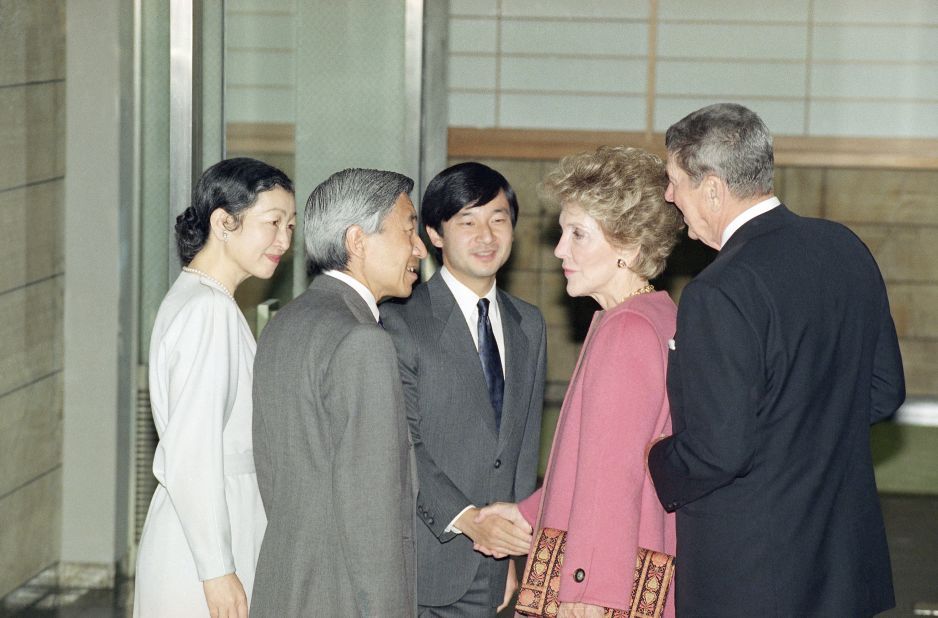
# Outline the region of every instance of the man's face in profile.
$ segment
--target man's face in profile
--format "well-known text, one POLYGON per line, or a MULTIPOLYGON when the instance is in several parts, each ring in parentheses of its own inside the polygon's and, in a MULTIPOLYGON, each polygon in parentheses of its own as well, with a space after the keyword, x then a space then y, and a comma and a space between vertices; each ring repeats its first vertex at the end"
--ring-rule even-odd
POLYGON ((397 199, 391 211, 382 222, 381 228, 377 233, 366 236, 366 244, 364 260, 364 271, 366 282, 378 301, 390 297, 406 297, 411 294, 413 285, 419 278, 419 262, 427 254, 426 249, 417 232, 417 218, 415 209, 409 196, 403 192, 397 199))

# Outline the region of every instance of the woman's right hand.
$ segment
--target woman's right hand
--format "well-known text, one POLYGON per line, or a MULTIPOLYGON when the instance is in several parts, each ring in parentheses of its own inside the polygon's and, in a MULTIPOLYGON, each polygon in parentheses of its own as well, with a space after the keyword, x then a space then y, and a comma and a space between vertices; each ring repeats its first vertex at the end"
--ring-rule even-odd
POLYGON ((526 521, 515 503, 496 502, 481 509, 468 509, 457 525, 474 543, 474 549, 485 555, 499 559, 511 555, 525 555, 529 552, 533 530, 530 524, 526 521))
POLYGON ((241 582, 235 573, 230 573, 223 576, 203 581, 203 587, 211 618, 248 618, 248 601, 241 582))

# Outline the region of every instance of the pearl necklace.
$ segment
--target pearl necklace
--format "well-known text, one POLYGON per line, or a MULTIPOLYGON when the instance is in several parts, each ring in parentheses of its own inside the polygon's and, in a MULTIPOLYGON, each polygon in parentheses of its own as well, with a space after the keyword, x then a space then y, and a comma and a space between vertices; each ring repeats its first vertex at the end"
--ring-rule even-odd
POLYGON ((653 292, 655 289, 653 285, 650 283, 633 291, 627 296, 629 297, 647 293, 653 292))
POLYGON ((200 270, 186 266, 181 269, 186 272, 200 276, 212 282, 221 288, 228 297, 234 300, 234 297, 227 287, 215 278, 200 270))

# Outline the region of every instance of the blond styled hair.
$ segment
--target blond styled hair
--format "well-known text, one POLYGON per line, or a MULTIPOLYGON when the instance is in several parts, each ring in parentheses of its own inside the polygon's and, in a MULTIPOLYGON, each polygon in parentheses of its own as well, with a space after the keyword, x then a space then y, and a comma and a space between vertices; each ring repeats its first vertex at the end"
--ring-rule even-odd
POLYGON ((664 270, 667 258, 675 246, 684 227, 683 218, 678 209, 663 198, 668 184, 664 162, 657 156, 639 148, 602 146, 595 151, 568 156, 561 160, 557 168, 547 176, 541 187, 544 196, 562 205, 576 205, 597 221, 607 240, 614 247, 620 249, 638 248, 638 254, 630 269, 647 280, 656 277, 664 270))

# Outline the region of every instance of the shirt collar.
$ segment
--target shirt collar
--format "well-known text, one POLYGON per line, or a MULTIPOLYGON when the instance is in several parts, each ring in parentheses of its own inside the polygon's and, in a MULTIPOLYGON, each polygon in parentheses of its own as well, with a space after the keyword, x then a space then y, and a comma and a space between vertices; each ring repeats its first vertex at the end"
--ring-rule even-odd
MULTIPOLYGON (((460 281, 444 266, 441 269, 441 276, 451 291, 461 311, 466 317, 467 321, 471 321, 474 312, 477 311, 477 304, 480 298, 477 294, 460 281)), ((489 313, 491 319, 498 315, 498 309, 496 299, 496 286, 494 282, 489 291, 482 298, 487 298, 490 302, 489 313)))
POLYGON ((369 289, 361 282, 346 273, 336 270, 326 270, 323 274, 333 277, 347 284, 355 290, 367 304, 377 323, 379 319, 379 312, 375 298, 369 289))
POLYGON ((735 217, 726 227, 722 235, 721 248, 726 245, 731 236, 746 223, 758 216, 767 212, 780 205, 780 201, 775 195, 750 207, 735 217))

